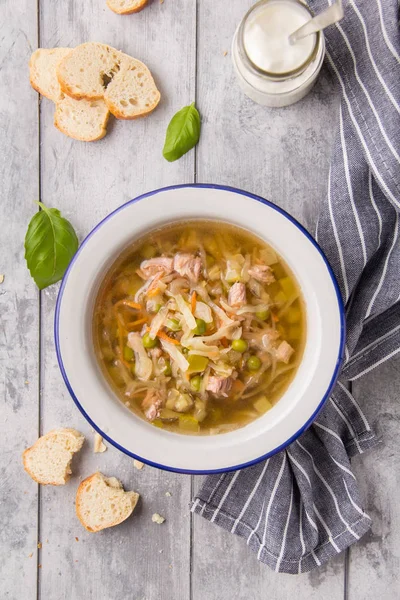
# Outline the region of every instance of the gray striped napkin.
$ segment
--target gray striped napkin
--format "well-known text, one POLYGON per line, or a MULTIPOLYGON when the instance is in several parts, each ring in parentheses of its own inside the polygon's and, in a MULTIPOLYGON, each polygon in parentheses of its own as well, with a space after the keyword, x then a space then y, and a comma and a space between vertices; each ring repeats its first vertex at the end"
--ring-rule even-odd
MULTIPOLYGON (((330 171, 328 195, 319 218, 317 237, 337 276, 346 307, 348 333, 343 371, 332 395, 311 427, 284 451, 257 465, 237 472, 207 477, 192 506, 192 511, 244 538, 260 560, 276 571, 295 574, 312 570, 356 541, 370 528, 371 520, 363 510, 357 482, 351 470, 350 457, 373 446, 376 442, 366 419, 348 389, 347 382, 356 380, 400 351, 400 245, 398 236, 400 199, 400 107, 400 43, 397 0, 345 0, 345 19, 326 31, 327 62, 336 77, 342 93, 339 127, 330 171)), ((309 0, 316 14, 328 5, 327 0, 309 0)))

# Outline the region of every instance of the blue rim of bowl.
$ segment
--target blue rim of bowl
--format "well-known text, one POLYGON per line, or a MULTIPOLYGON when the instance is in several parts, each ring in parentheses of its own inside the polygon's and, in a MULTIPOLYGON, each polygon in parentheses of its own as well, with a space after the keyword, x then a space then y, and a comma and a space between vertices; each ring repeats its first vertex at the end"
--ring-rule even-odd
POLYGON ((284 210, 273 203, 263 198, 246 191, 233 187, 214 184, 197 184, 184 184, 165 187, 145 193, 123 204, 108 215, 96 225, 83 241, 71 262, 63 278, 57 298, 55 314, 54 327, 56 354, 61 373, 68 390, 77 407, 93 428, 108 442, 122 452, 133 458, 160 469, 171 472, 195 475, 207 475, 235 471, 252 466, 276 454, 284 449, 299 437, 311 425, 326 402, 339 376, 344 354, 346 333, 345 312, 339 287, 332 269, 325 255, 317 242, 305 228, 292 216, 284 210), (318 251, 325 264, 332 281, 336 294, 340 319, 340 339, 339 350, 335 368, 330 383, 317 408, 308 420, 296 433, 283 443, 271 451, 245 463, 223 468, 211 470, 197 470, 181 469, 154 462, 131 452, 116 442, 98 427, 86 412, 74 392, 66 374, 61 354, 59 336, 59 320, 62 297, 71 270, 80 253, 88 241, 102 225, 126 207, 159 193, 184 188, 194 188, 217 189, 232 192, 250 198, 268 206, 281 214, 294 224, 306 237, 318 251))

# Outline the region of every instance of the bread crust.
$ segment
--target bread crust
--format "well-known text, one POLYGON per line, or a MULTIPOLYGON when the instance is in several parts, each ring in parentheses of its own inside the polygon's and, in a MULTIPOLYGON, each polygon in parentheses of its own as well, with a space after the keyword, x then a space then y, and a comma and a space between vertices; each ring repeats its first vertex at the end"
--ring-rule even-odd
POLYGON ((148 0, 141 0, 141 2, 135 7, 131 9, 119 9, 115 7, 113 7, 113 3, 112 0, 107 0, 107 6, 115 13, 121 15, 127 15, 136 13, 141 11, 148 4, 148 0))

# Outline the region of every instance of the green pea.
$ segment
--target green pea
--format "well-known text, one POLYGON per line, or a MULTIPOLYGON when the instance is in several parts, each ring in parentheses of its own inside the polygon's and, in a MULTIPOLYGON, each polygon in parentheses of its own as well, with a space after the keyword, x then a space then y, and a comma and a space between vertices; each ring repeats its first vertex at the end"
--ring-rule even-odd
POLYGON ((190 379, 190 385, 193 391, 198 392, 200 389, 202 381, 202 377, 198 375, 195 376, 190 379))
POLYGON ((146 333, 143 337, 142 339, 144 348, 149 349, 153 348, 157 346, 158 342, 157 338, 153 339, 150 337, 149 333, 146 333))
POLYGON ((163 374, 168 377, 172 375, 172 370, 170 361, 165 360, 165 366, 163 370, 163 374))
POLYGON ((182 353, 185 355, 187 355, 189 351, 188 348, 184 347, 182 349, 182 353))
POLYGON ((134 352, 129 346, 125 346, 123 351, 124 359, 127 361, 132 361, 134 357, 134 352))
POLYGON ((202 319, 200 319, 196 318, 196 329, 194 330, 194 334, 197 335, 202 335, 206 332, 207 326, 206 322, 202 319))
POLYGON ((250 371, 256 371, 260 369, 262 363, 261 362, 260 358, 257 356, 253 355, 252 357, 251 355, 247 361, 247 366, 250 371))
POLYGON ((233 340, 231 345, 232 349, 238 352, 242 353, 246 351, 248 347, 248 343, 245 340, 241 339, 236 339, 238 340, 233 340))
POLYGON ((174 318, 171 318, 166 321, 166 327, 170 330, 176 332, 176 331, 180 331, 182 328, 178 319, 174 318))
POLYGON ((256 317, 260 319, 266 321, 270 314, 270 311, 268 310, 261 310, 263 311, 256 312, 256 317))

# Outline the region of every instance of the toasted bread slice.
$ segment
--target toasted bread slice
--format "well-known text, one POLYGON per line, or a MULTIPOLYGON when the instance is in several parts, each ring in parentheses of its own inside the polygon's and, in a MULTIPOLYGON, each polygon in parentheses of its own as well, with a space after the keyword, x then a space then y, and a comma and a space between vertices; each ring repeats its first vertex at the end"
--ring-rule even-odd
POLYGON ((107 6, 114 12, 118 14, 122 14, 122 15, 135 13, 141 11, 147 4, 149 0, 107 0, 107 6))
POLYGON ((73 429, 65 428, 51 431, 38 439, 33 446, 24 451, 23 456, 23 464, 26 471, 37 483, 45 485, 64 485, 69 479, 72 472, 70 467, 73 455, 80 450, 84 442, 84 437, 80 432, 73 429))
POLYGON ((75 48, 60 61, 57 66, 57 77, 63 92, 69 96, 76 99, 102 99, 107 86, 119 69, 119 65, 122 58, 122 53, 107 45, 95 42, 89 42, 80 45, 75 48))
POLYGON ((77 140, 84 141, 96 141, 104 137, 108 133, 106 129, 110 113, 103 99, 93 100, 76 100, 63 94, 63 98, 57 102, 54 118, 54 125, 63 133, 77 140))
POLYGON ((142 62, 136 59, 123 55, 123 59, 120 64, 120 68, 117 74, 109 84, 104 95, 104 99, 111 113, 119 119, 133 119, 144 116, 153 111, 160 101, 160 93, 156 86, 150 71, 142 62))
POLYGON ((79 519, 83 526, 90 532, 97 532, 103 529, 115 526, 127 519, 132 513, 136 505, 139 498, 139 494, 132 492, 125 492, 120 481, 114 477, 107 478, 98 471, 80 483, 76 496, 76 512, 79 519))
POLYGON ((32 55, 29 62, 30 76, 30 82, 32 86, 37 92, 56 103, 61 99, 63 95, 56 74, 56 68, 58 64, 64 57, 70 53, 71 48, 65 48, 43 49, 39 48, 32 55))

